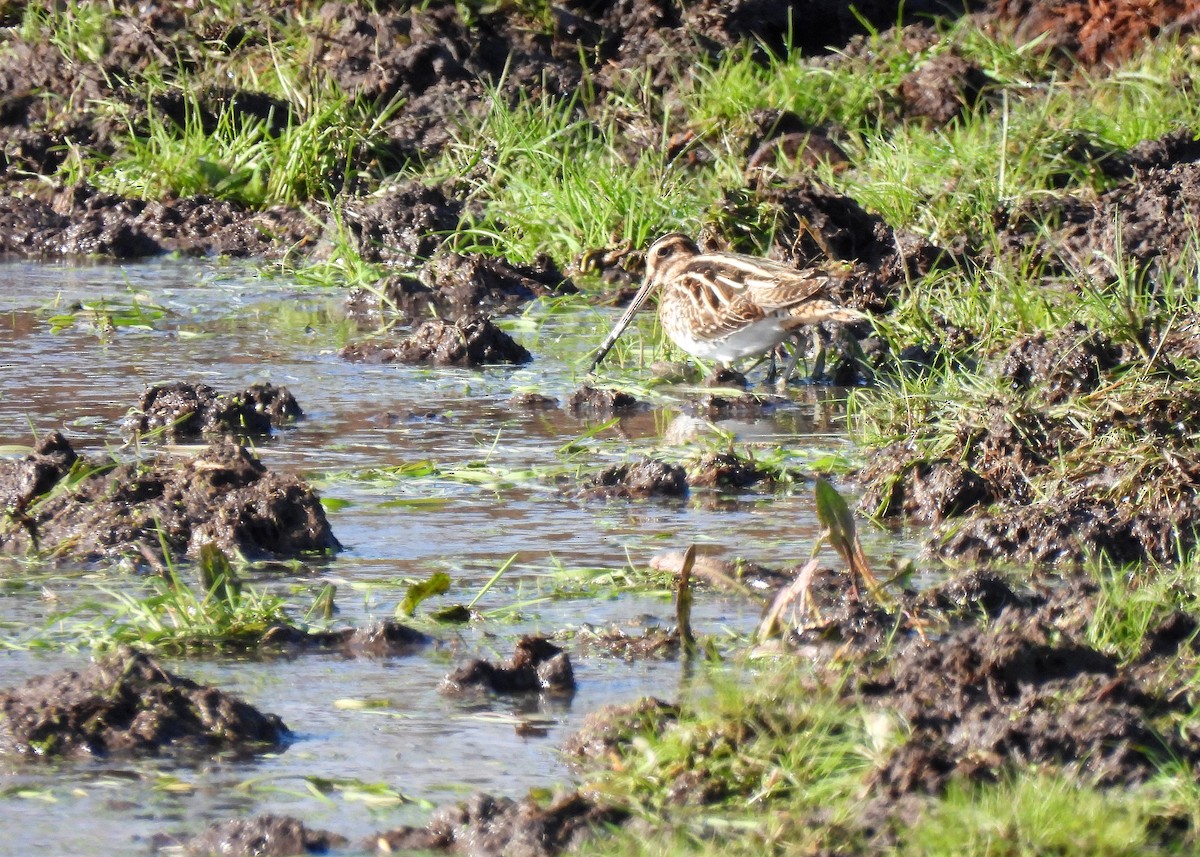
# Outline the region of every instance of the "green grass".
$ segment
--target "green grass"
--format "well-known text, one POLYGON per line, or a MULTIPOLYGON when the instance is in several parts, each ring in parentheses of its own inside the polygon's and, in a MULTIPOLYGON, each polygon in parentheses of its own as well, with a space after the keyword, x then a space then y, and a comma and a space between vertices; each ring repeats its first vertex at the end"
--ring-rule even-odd
POLYGON ((344 95, 332 93, 299 118, 290 118, 278 132, 269 121, 240 112, 231 103, 215 103, 215 122, 206 121, 206 106, 194 92, 184 91, 184 118, 181 124, 149 106, 144 116, 136 116, 124 102, 110 101, 105 107, 126 126, 114 156, 75 150, 62 171, 66 181, 87 179, 103 190, 143 199, 203 194, 257 208, 278 204, 300 205, 311 200, 327 200, 358 180, 359 165, 366 162, 382 139, 382 128, 390 116, 389 110, 377 114, 344 95))

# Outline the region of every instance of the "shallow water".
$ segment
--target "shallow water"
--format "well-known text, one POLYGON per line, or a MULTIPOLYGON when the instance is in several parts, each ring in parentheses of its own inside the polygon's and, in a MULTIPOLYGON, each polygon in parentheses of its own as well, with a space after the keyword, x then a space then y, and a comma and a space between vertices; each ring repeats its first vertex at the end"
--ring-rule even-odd
MULTIPOLYGON (((517 560, 478 606, 497 611, 492 621, 441 633, 440 645, 405 657, 348 659, 326 654, 268 660, 202 659, 169 662, 175 672, 229 689, 283 718, 296 735, 286 752, 252 761, 0 764, 0 854, 114 854, 149 850, 155 835, 196 833, 214 820, 269 811, 288 813, 356 840, 399 823, 420 823, 430 807, 481 790, 512 796, 572 781, 555 748, 587 712, 649 693, 673 699, 705 684, 673 661, 633 663, 571 651, 580 690, 571 701, 454 700, 436 692, 441 678, 468 655, 506 660, 519 634, 617 624, 631 630, 672 624, 672 603, 664 592, 631 593, 589 582, 590 570, 644 569, 654 553, 698 543, 775 568, 806 559, 818 532, 809 488, 720 498, 699 492, 682 503, 581 502, 563 494, 553 475, 589 472, 644 450, 682 456, 684 449, 664 440, 683 424, 670 406, 624 418, 572 458, 560 448, 606 419, 578 419, 562 411, 524 411, 505 404, 516 391, 532 390, 564 400, 580 384, 587 354, 607 331, 612 315, 586 308, 548 314, 537 311, 501 323, 536 356, 528 367, 463 370, 346 364, 335 353, 354 331, 340 311, 340 295, 255 277, 252 268, 165 261, 128 266, 0 265, 0 445, 30 445, 33 434, 62 428, 81 453, 119 449, 121 419, 150 383, 199 381, 229 393, 261 380, 289 387, 307 414, 305 421, 255 446, 268 467, 307 475, 336 506, 330 523, 346 550, 334 560, 302 563, 296 575, 259 579, 258 585, 301 588, 299 602, 330 580, 338 585, 338 619, 352 626, 391 616, 409 581, 446 570, 454 582, 443 603, 466 603, 514 553, 517 560), (445 474, 467 467, 493 484, 454 477, 370 480, 371 471, 426 459, 445 474), (83 317, 55 332, 64 307, 102 300, 119 321, 144 321, 111 328, 83 317), (359 790, 317 790, 319 779, 387 785, 393 800, 372 804, 359 790), (380 700, 382 706, 353 710, 338 700, 380 700)), ((60 566, 47 571, 10 561, 0 569, 0 642, 17 643, 59 611, 96 594, 95 585, 137 587, 117 570, 60 566)), ((722 422, 737 442, 818 455, 847 449, 835 394, 797 390, 795 403, 763 419, 722 422)), ((760 605, 702 590, 692 617, 698 631, 724 638, 753 629, 760 605)), ((86 656, 5 648, 0 657, 5 684, 86 661, 86 656)), ((882 561, 911 549, 888 534, 866 531, 867 551, 882 561)))

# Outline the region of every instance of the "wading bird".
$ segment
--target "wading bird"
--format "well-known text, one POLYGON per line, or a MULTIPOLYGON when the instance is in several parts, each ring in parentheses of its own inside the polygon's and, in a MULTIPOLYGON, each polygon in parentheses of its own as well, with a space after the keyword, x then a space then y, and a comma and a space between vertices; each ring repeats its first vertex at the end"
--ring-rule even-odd
MULTIPOLYGON (((694 357, 716 361, 724 367, 737 359, 768 354, 804 326, 827 321, 854 322, 868 318, 863 313, 838 305, 827 290, 835 277, 816 268, 797 269, 771 260, 731 253, 702 253, 691 238, 675 231, 659 238, 646 250, 645 281, 596 354, 588 373, 594 372, 651 292, 660 290, 659 318, 664 331, 677 346, 694 357)), ((784 382, 792 372, 799 355, 799 349, 782 376, 784 382)))

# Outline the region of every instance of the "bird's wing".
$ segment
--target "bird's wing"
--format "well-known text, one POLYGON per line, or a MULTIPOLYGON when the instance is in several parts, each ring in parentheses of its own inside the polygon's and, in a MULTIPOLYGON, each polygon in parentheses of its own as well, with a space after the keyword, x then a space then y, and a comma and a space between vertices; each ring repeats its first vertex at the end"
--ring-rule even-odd
POLYGON ((824 293, 833 278, 829 273, 813 267, 798 270, 790 266, 770 260, 739 256, 715 256, 699 257, 697 261, 705 263, 712 271, 713 279, 724 288, 741 293, 765 314, 786 310, 824 293))

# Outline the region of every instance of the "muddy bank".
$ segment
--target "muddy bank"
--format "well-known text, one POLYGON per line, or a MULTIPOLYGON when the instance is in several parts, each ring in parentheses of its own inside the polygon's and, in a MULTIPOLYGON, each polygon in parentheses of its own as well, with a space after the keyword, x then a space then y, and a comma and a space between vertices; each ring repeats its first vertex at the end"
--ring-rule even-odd
MULTIPOLYGON (((641 766, 656 783, 643 797, 662 805, 669 825, 672 806, 743 807, 745 800, 767 813, 790 804, 790 789, 779 787, 776 768, 792 743, 785 737, 803 733, 814 748, 869 740, 887 748, 862 770, 852 817, 827 832, 827 843, 872 850, 893 847, 951 785, 1000 782, 1033 768, 1091 788, 1113 788, 1148 782, 1168 764, 1200 764, 1200 734, 1189 725, 1191 705, 1184 690, 1195 656, 1195 619, 1164 608, 1155 614, 1142 649, 1125 661, 1088 643, 1089 624, 1101 606, 1101 590, 1087 577, 1050 578, 1017 586, 991 573, 973 571, 920 594, 901 594, 888 609, 863 604, 863 609, 881 613, 881 635, 863 636, 861 617, 837 614, 832 586, 819 582, 814 591, 823 617, 821 638, 793 639, 810 667, 816 641, 833 660, 786 688, 745 692, 742 701, 714 706, 701 702, 670 704, 652 698, 596 711, 563 747, 591 775, 611 768, 620 787, 600 775, 600 790, 629 787, 626 766, 641 766), (666 758, 658 764, 653 757, 661 740, 666 758), (735 759, 739 776, 729 776, 730 759, 735 759), (651 742, 638 750, 638 735, 651 742)), ((825 829, 829 820, 814 808, 809 819, 793 818, 801 828, 825 829)), ((845 601, 847 583, 843 575, 840 600, 845 601)))
POLYGON ((262 752, 281 748, 290 733, 276 714, 264 714, 248 704, 213 687, 204 686, 166 671, 155 660, 141 653, 124 651, 108 656, 82 671, 70 671, 34 679, 0 695, 0 753, 45 757, 76 757, 122 755, 156 755, 164 753, 262 752))
POLYGON ((1009 385, 980 402, 946 406, 943 417, 921 426, 916 437, 875 451, 858 477, 866 489, 861 504, 866 511, 936 524, 931 548, 946 556, 976 560, 1012 559, 1041 562, 1078 561, 1100 552, 1119 562, 1175 560, 1195 543, 1200 517, 1200 494, 1191 463, 1194 433, 1200 426, 1200 389, 1171 366, 1172 354, 1194 352, 1193 333, 1147 324, 1138 343, 1121 343, 1072 321, 1055 336, 1039 334, 1019 340, 991 363, 989 371, 1009 385))
POLYGON ((169 842, 177 847, 188 857, 295 857, 308 854, 327 854, 350 844, 346 838, 328 831, 309 828, 299 819, 275 815, 262 815, 244 819, 236 819, 214 825, 200 835, 180 843, 169 842))
MULTIPOLYGON (((646 74, 668 105, 689 68, 747 44, 761 53, 782 51, 785 32, 795 50, 808 55, 870 51, 867 29, 960 16, 962 4, 873 0, 848 9, 843 3, 760 2, 749 5, 707 0, 697 4, 570 3, 541 11, 522 7, 470 8, 449 2, 378 8, 330 1, 302 14, 289 4, 262 4, 229 21, 217 7, 198 10, 185 3, 164 3, 147 14, 134 4, 118 3, 90 29, 75 21, 82 11, 57 9, 41 27, 77 26, 79 41, 51 42, 37 26, 7 28, 0 54, 0 126, 6 131, 0 161, 0 255, 49 258, 84 254, 120 259, 165 254, 319 258, 344 236, 366 260, 405 265, 430 258, 472 212, 469 189, 410 182, 388 191, 387 184, 406 164, 431 162, 443 152, 461 122, 486 113, 493 86, 502 98, 570 99, 585 79, 598 96, 646 74), (216 167, 200 179, 209 192, 176 195, 148 190, 143 200, 69 182, 59 171, 75 152, 103 161, 127 156, 136 136, 146 137, 154 125, 184 136, 213 133, 228 118, 259 127, 273 140, 310 118, 305 100, 218 85, 189 86, 185 75, 203 72, 206 80, 238 80, 241 66, 255 64, 296 31, 305 36, 301 70, 330 79, 364 107, 360 115, 337 118, 346 124, 340 163, 307 177, 292 192, 294 204, 256 205, 255 177, 216 167), (180 87, 166 90, 151 85, 160 76, 180 87)), ((1147 39, 1195 31, 1200 15, 1188 0, 1146 6, 1129 0, 1087 4, 1070 0, 1042 5, 1006 1, 967 4, 983 24, 1099 67, 1132 55, 1147 39)), ((979 70, 951 56, 935 58, 908 78, 894 97, 915 120, 944 124, 977 99, 983 86, 979 70)), ((747 165, 755 172, 776 148, 795 148, 797 160, 845 158, 834 142, 813 143, 809 128, 767 119, 748 130, 747 165)), ((693 159, 703 160, 695 129, 678 128, 668 110, 665 127, 629 128, 631 146, 669 138, 693 159)), ((878 286, 860 282, 857 292, 874 294, 878 286)), ((303 93, 307 82, 296 80, 290 91, 303 93)))
POLYGON ((162 455, 135 462, 79 459, 64 436, 56 432, 42 438, 33 453, 18 461, 0 461, 0 497, 11 516, 0 532, 0 552, 95 561, 119 559, 162 566, 169 557, 194 556, 205 543, 248 558, 283 558, 330 553, 340 548, 315 492, 301 479, 271 472, 247 450, 228 440, 217 440, 195 458, 183 459, 162 455))

